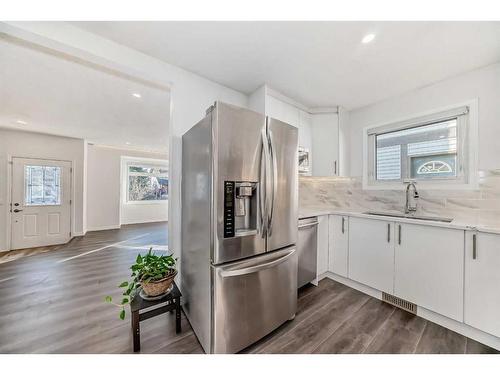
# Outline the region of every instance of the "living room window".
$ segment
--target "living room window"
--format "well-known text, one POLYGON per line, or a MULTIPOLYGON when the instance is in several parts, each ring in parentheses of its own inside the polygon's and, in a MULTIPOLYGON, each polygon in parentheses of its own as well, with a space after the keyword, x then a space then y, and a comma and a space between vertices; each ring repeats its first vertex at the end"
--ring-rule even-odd
POLYGON ((463 187, 471 185, 475 179, 475 157, 471 153, 470 143, 473 141, 475 132, 471 131, 470 106, 461 106, 456 108, 382 126, 365 129, 365 158, 364 187, 381 189, 402 186, 404 181, 413 180, 425 186, 435 188, 454 185, 463 187))
POLYGON ((164 201, 168 199, 168 170, 166 166, 156 165, 147 165, 135 163, 129 163, 127 167, 127 202, 147 202, 164 201))

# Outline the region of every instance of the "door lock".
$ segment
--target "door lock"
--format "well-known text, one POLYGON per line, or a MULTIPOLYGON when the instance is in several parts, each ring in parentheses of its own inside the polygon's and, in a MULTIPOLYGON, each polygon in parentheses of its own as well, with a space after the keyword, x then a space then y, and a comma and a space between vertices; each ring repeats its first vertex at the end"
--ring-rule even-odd
POLYGON ((13 212, 16 213, 23 211, 23 210, 18 209, 14 209, 13 212))

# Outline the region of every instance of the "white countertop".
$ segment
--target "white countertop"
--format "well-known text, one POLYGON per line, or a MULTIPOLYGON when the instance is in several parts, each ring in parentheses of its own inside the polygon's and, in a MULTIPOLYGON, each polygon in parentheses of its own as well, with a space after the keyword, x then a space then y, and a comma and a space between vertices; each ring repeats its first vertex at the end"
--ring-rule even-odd
POLYGON ((397 217, 374 215, 364 213, 358 210, 341 209, 317 207, 301 207, 299 210, 299 218, 313 217, 315 216, 330 215, 330 214, 365 218, 369 218, 375 220, 393 221, 398 222, 416 224, 441 227, 464 230, 475 230, 487 233, 500 234, 500 226, 489 225, 478 223, 473 220, 469 221, 458 219, 448 223, 446 222, 413 219, 397 217))

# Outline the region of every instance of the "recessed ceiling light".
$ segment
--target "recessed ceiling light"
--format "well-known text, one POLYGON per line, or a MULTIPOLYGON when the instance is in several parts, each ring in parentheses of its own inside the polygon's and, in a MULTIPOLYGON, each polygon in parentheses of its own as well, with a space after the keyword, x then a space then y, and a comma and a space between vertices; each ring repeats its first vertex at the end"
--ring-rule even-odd
POLYGON ((132 143, 128 142, 125 142, 126 145, 130 145, 132 143))
POLYGON ((137 93, 132 93, 132 97, 133 96, 137 98, 141 98, 142 97, 141 94, 137 93))
POLYGON ((371 33, 366 35, 365 35, 362 40, 361 42, 364 44, 370 43, 370 42, 374 40, 375 36, 375 34, 371 33))
POLYGON ((26 125, 29 124, 25 121, 21 120, 17 120, 16 123, 22 125, 26 125))

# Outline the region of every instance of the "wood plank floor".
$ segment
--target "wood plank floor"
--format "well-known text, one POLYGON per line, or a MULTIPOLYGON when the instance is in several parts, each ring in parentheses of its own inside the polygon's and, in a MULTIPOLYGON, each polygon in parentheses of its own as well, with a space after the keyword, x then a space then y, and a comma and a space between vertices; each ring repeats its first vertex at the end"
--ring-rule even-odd
MULTIPOLYGON (((119 230, 92 232, 65 245, 0 264, 0 353, 132 353, 132 343, 129 313, 124 321, 118 320, 116 308, 103 302, 105 294, 119 295, 117 285, 129 276, 129 267, 139 250, 144 253, 149 246, 165 248, 167 241, 167 223, 128 225, 119 230)), ((497 353, 493 349, 418 317, 398 309, 334 281, 325 278, 318 287, 308 286, 299 290, 298 311, 294 320, 286 323, 269 335, 243 351, 243 353, 497 353)), ((165 314, 141 323, 141 353, 204 353, 186 318, 182 314, 182 334, 176 335, 173 315, 165 314)))

